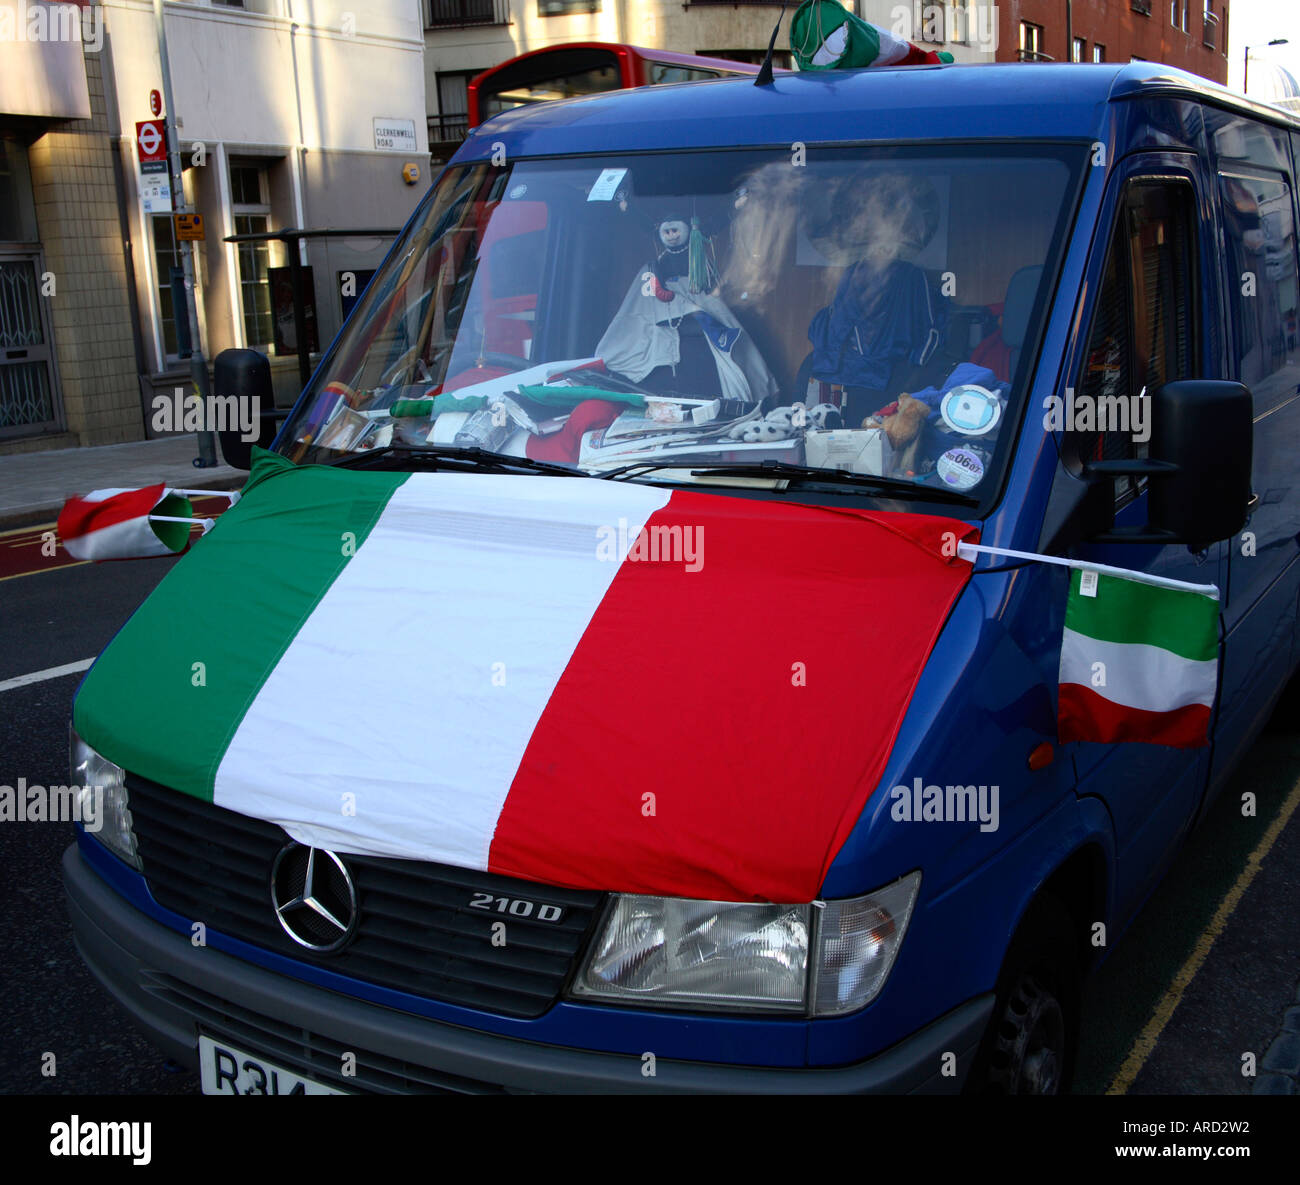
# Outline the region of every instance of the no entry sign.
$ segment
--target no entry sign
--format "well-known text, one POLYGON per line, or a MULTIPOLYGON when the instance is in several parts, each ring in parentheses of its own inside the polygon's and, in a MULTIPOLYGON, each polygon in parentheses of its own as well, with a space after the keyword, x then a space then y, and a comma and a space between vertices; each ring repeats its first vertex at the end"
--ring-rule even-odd
POLYGON ((137 150, 142 173, 167 172, 167 156, 164 120, 148 120, 136 122, 137 150))

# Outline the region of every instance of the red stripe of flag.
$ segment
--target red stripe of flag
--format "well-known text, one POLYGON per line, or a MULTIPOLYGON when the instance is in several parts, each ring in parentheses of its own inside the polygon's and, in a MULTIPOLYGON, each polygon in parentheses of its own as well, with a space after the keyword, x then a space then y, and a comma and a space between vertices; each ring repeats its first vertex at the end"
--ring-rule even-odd
POLYGON ((1211 709, 1204 704, 1194 704, 1163 712, 1123 706, 1107 699, 1085 685, 1066 683, 1059 687, 1058 732, 1060 742, 1083 741, 1102 743, 1143 742, 1181 748, 1197 748, 1207 746, 1211 709))
POLYGON ((883 515, 677 491, 646 527, 703 528, 701 570, 688 573, 682 561, 623 563, 549 699, 507 795, 490 850, 490 870, 568 886, 709 899, 811 901, 880 777, 921 671, 971 565, 940 556, 943 534, 968 539, 975 530, 951 519, 920 515, 883 515), (795 664, 803 664, 807 685, 797 685, 795 664))
POLYGON ((125 491, 98 501, 90 501, 80 496, 69 497, 58 517, 56 528, 60 540, 76 539, 96 531, 148 515, 162 498, 166 487, 160 483, 142 489, 125 491))

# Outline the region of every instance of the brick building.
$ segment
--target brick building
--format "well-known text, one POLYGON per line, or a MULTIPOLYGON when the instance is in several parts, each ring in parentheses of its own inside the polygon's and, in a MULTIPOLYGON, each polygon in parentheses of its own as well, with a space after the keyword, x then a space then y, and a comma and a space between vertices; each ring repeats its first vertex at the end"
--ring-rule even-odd
POLYGON ((1072 0, 999 0, 999 43, 996 55, 998 61, 1027 60, 1093 62, 1156 61, 1184 69, 1225 85, 1228 71, 1229 0, 1072 0))

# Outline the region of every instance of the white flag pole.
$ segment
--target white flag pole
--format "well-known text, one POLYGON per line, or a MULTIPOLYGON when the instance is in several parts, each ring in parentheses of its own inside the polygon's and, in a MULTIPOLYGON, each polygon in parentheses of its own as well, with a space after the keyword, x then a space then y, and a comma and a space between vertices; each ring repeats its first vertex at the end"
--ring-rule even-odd
POLYGON ((213 527, 215 520, 206 518, 190 518, 155 515, 149 515, 149 522, 159 522, 182 523, 201 526, 204 536, 213 527))
POLYGON ((973 563, 979 554, 985 554, 1046 563, 1078 570, 1110 575, 1162 588, 1191 592, 1218 597, 1219 591, 1216 585, 1201 585, 1153 575, 1143 572, 1068 558, 960 542, 958 546, 958 556, 973 563))
POLYGON ((227 498, 232 506, 240 500, 241 496, 240 491, 206 490, 168 488, 169 493, 187 497, 220 497, 227 498))

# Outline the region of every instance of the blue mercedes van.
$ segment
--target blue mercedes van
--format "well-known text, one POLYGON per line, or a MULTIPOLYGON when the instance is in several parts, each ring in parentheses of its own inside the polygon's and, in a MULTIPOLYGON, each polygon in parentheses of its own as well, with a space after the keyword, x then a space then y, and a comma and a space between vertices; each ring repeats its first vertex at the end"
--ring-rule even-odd
MULTIPOLYGON (((1138 64, 882 68, 657 87, 511 111, 477 129, 436 180, 268 450, 226 457, 253 470, 243 499, 180 561, 86 676, 73 709, 74 780, 105 787, 105 825, 68 848, 63 868, 76 942, 90 968, 157 1044, 216 1093, 639 1091, 1060 1093, 1068 1088, 1079 1034, 1079 984, 1115 944, 1264 723, 1299 658, 1300 279, 1295 232, 1300 123, 1173 69, 1138 64), (1122 740, 1061 740, 1062 640, 1075 572, 1035 556, 1104 565, 1218 590, 1217 626, 1195 743, 1159 743, 1158 704, 1128 701, 1122 740)), ((217 389, 270 400, 265 361, 242 350, 218 360, 217 389)))

